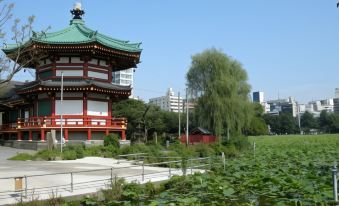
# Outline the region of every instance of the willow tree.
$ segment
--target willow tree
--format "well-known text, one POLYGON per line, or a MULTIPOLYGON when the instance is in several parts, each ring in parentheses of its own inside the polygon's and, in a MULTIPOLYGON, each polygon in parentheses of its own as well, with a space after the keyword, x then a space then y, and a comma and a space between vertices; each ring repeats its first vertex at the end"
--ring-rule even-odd
POLYGON ((243 129, 249 125, 252 114, 253 108, 249 100, 250 85, 247 82, 247 74, 240 63, 225 54, 219 50, 213 48, 206 50, 201 53, 192 56, 192 60, 191 65, 186 77, 189 90, 196 103, 196 113, 200 125, 212 130, 215 135, 220 139, 221 137, 226 135, 229 140, 230 133, 240 133, 243 129))

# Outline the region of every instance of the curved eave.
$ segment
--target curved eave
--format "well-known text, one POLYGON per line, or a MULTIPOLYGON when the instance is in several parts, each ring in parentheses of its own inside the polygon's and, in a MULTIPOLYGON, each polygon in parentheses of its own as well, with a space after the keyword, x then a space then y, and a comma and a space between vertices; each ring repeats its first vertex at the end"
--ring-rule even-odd
POLYGON ((73 42, 55 42, 45 41, 37 39, 34 39, 33 42, 54 46, 69 45, 80 45, 96 44, 101 45, 114 50, 119 50, 124 52, 137 53, 141 53, 142 49, 138 48, 131 48, 125 47, 113 46, 109 45, 102 41, 98 40, 92 40, 73 42))
MULTIPOLYGON (((128 97, 131 93, 131 87, 127 87, 123 89, 111 89, 99 86, 93 83, 92 84, 79 86, 75 87, 76 86, 64 86, 64 92, 97 92, 104 93, 110 95, 126 96, 128 97)), ((39 84, 32 85, 28 87, 24 87, 16 91, 18 95, 19 94, 39 93, 50 92, 56 92, 60 91, 60 86, 53 86, 45 85, 38 83, 39 84)))

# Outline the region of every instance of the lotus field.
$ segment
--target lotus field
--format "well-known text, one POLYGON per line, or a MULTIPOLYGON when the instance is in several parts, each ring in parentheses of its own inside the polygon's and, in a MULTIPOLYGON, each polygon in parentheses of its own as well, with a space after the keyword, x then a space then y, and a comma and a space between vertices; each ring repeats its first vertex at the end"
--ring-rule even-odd
POLYGON ((337 205, 333 203, 332 182, 332 177, 331 170, 335 161, 339 161, 339 135, 327 135, 301 136, 280 136, 250 137, 250 143, 257 145, 241 155, 233 159, 226 160, 226 168, 215 166, 213 172, 206 174, 197 174, 186 177, 174 177, 164 186, 168 189, 156 196, 152 203, 155 205, 173 203, 176 205, 275 205, 279 206, 288 205, 304 206, 305 205, 337 205))

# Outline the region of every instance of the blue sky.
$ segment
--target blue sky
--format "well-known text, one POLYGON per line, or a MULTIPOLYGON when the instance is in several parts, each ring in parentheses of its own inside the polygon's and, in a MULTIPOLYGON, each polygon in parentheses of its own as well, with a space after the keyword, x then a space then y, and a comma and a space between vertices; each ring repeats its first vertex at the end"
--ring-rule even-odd
MULTIPOLYGON (((336 7, 337 0, 290 0, 278 1, 258 0, 254 1, 246 0, 169 0, 165 1, 155 0, 121 0, 117 1, 97 0, 82 0, 83 8, 86 13, 84 19, 88 27, 115 38, 127 40, 134 42, 142 42, 143 51, 141 57, 142 62, 136 70, 134 94, 145 100, 164 94, 169 86, 176 91, 184 92, 185 84, 185 75, 190 65, 191 56, 202 51, 207 48, 215 47, 241 62, 248 73, 250 83, 253 91, 264 91, 266 99, 292 96, 303 103, 313 100, 334 97, 334 89, 339 86, 339 11, 336 7)), ((23 20, 28 16, 33 14, 37 17, 33 28, 38 31, 51 26, 51 31, 56 31, 67 26, 71 17, 69 11, 76 1, 64 0, 30 0, 11 1, 16 5, 14 15, 23 20)), ((15 79, 23 80, 32 78, 28 73, 20 73, 15 79)))

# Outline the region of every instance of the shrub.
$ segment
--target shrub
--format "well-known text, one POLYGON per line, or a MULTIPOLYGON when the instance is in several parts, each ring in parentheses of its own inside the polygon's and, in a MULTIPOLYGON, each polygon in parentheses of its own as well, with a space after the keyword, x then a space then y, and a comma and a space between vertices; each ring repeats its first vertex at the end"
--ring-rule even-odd
POLYGON ((204 144, 198 144, 194 146, 195 151, 199 157, 207 157, 213 155, 215 154, 213 153, 215 153, 213 149, 210 145, 204 144))
POLYGON ((119 142, 119 138, 117 134, 111 134, 109 135, 104 137, 104 146, 107 146, 112 145, 117 148, 121 147, 120 146, 119 142))
POLYGON ((83 145, 70 145, 66 146, 64 150, 65 152, 68 151, 75 151, 76 155, 76 159, 83 158, 85 156, 84 147, 83 145))
POLYGON ((77 155, 76 151, 72 150, 67 150, 63 152, 62 155, 62 159, 65 160, 73 160, 77 159, 77 155))
POLYGON ((46 150, 41 150, 43 151, 39 151, 34 157, 34 159, 40 160, 38 159, 47 160, 55 160, 56 158, 56 157, 60 156, 60 152, 57 150, 50 150, 52 151, 46 150))

